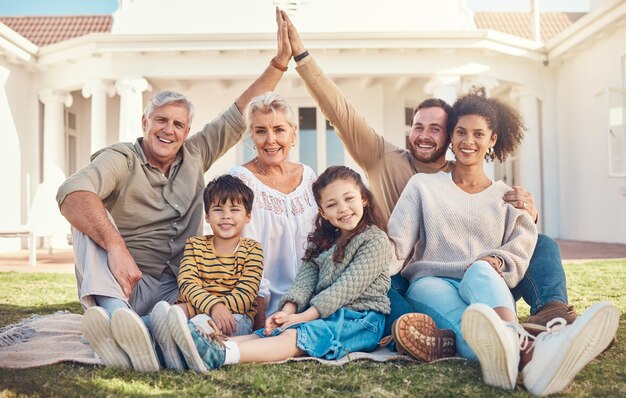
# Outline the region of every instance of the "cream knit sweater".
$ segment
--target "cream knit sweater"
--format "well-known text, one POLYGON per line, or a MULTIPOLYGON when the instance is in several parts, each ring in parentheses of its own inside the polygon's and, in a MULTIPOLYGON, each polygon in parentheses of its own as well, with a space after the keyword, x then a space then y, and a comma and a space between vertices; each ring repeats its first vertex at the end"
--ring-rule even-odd
POLYGON ((408 280, 428 276, 462 278, 465 269, 475 261, 486 256, 495 255, 501 257, 505 263, 503 269, 505 281, 510 288, 515 287, 524 276, 537 240, 537 229, 530 216, 525 212, 517 209, 503 201, 503 194, 512 189, 499 180, 480 193, 469 194, 458 187, 446 173, 441 172, 434 174, 417 174, 410 179, 391 215, 388 232, 395 257, 390 266, 390 273, 394 275, 399 272, 408 280))

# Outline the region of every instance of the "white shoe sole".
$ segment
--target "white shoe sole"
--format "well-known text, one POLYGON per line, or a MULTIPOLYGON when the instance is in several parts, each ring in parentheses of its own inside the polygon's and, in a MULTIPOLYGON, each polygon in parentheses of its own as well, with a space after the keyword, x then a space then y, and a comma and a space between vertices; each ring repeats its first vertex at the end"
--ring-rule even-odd
POLYGON ((124 351, 115 340, 111 328, 111 320, 108 313, 102 307, 90 307, 85 312, 82 324, 82 329, 85 336, 94 350, 100 356, 106 367, 127 368, 132 368, 132 363, 124 351))
POLYGON ((141 372, 157 371, 160 369, 159 362, 153 347, 150 335, 145 325, 139 316, 131 310, 126 308, 122 308, 115 311, 112 316, 111 323, 111 328, 114 336, 117 342, 127 354, 130 359, 134 369, 141 372))
POLYGON ((600 302, 592 306, 570 326, 576 330, 570 332, 573 338, 567 350, 559 349, 556 356, 552 360, 549 366, 535 367, 530 366, 532 361, 527 364, 523 370, 525 388, 534 395, 543 396, 559 392, 569 385, 579 371, 602 352, 608 346, 616 332, 619 324, 619 312, 613 304, 608 302, 600 302), (530 380, 536 380, 532 384, 530 380))
MULTIPOLYGON (((514 390, 516 385, 519 361, 509 361, 507 357, 507 350, 497 330, 499 326, 505 327, 502 320, 493 309, 483 304, 473 304, 466 309, 462 317, 462 333, 465 340, 472 349, 478 358, 484 382, 489 385, 508 390, 514 390)), ((513 354, 519 355, 519 352, 513 354)))
POLYGON ((172 337, 167 324, 167 315, 171 307, 169 303, 162 301, 155 305, 151 313, 151 323, 154 337, 157 343, 160 347, 162 351, 165 363, 167 369, 171 369, 180 370, 184 368, 176 343, 172 337))
POLYGON ((189 368, 199 372, 204 372, 208 371, 202 359, 198 353, 191 334, 188 328, 186 317, 182 309, 176 306, 172 306, 167 317, 167 325, 171 335, 184 357, 189 368))

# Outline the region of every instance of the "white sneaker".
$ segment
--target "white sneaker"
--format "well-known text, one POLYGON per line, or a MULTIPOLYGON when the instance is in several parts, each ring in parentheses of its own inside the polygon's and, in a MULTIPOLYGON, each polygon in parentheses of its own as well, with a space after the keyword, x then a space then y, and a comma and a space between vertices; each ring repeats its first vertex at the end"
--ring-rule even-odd
MULTIPOLYGON (((462 318, 462 332, 464 339, 477 356, 479 361, 484 383, 508 390, 513 390, 516 385, 520 355, 520 339, 518 335, 523 333, 523 329, 517 324, 508 324, 502 320, 492 308, 484 304, 472 304, 464 312, 462 318)), ((528 343, 525 337, 524 344, 528 343)))
POLYGON ((592 306, 570 325, 566 325, 565 320, 557 318, 548 323, 548 331, 538 335, 535 341, 532 359, 523 369, 524 385, 529 392, 535 395, 541 396, 559 392, 565 388, 582 368, 602 352, 607 346, 615 335, 619 324, 619 311, 611 302, 600 302, 592 306))
POLYGON ((159 362, 148 330, 141 318, 133 311, 127 308, 123 308, 115 311, 112 316, 111 321, 111 327, 113 335, 118 344, 126 353, 130 359, 134 369, 141 372, 156 371, 160 369, 159 362))
POLYGON ((111 320, 107 311, 100 307, 94 307, 86 309, 82 323, 82 329, 86 339, 107 367, 128 368, 132 368, 131 362, 123 349, 119 346, 114 337, 111 328, 111 320))
POLYGON ((199 372, 206 372, 207 368, 199 354, 188 326, 188 321, 182 309, 177 306, 172 306, 167 317, 167 325, 173 339, 182 353, 189 368, 199 372))
POLYGON ((152 327, 153 336, 160 347, 162 351, 165 363, 167 369, 172 369, 179 370, 184 368, 180 353, 176 344, 169 331, 167 324, 167 315, 171 307, 171 305, 165 301, 160 301, 154 306, 150 315, 150 319, 152 327))

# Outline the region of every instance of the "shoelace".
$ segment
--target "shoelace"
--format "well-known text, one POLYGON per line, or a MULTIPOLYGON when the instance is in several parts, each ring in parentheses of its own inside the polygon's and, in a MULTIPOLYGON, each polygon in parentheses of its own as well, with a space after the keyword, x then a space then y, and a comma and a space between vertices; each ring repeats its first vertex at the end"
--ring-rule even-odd
POLYGON ((225 347, 224 341, 228 340, 228 336, 225 335, 219 332, 217 332, 219 329, 212 319, 208 319, 208 325, 215 331, 211 333, 207 333, 196 326, 196 330, 200 336, 208 340, 213 341, 219 345, 225 347))
MULTIPOLYGON (((560 317, 556 317, 550 321, 546 325, 546 331, 541 333, 536 337, 529 334, 524 329, 524 333, 530 336, 534 341, 529 349, 534 347, 539 341, 543 341, 549 339, 558 335, 568 326, 565 319, 560 317)), ((520 328, 523 329, 520 324, 520 328)))
POLYGON ((514 330, 517 334, 520 342, 519 346, 520 350, 524 351, 531 348, 534 344, 535 337, 526 331, 522 326, 522 325, 516 322, 508 323, 508 326, 514 330), (531 340, 533 340, 533 344, 529 346, 531 340))

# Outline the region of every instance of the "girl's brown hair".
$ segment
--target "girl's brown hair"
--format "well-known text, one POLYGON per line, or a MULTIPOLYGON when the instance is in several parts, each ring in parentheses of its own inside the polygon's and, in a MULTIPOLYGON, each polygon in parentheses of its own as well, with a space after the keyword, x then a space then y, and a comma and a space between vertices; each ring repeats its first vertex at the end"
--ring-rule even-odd
POLYGON ((336 262, 343 260, 345 248, 349 243, 353 237, 361 233, 370 225, 374 225, 386 232, 386 227, 384 219, 371 191, 365 185, 360 175, 350 168, 343 166, 331 166, 324 171, 312 185, 313 194, 319 209, 321 209, 321 191, 330 184, 335 181, 340 179, 352 182, 359 187, 362 196, 366 201, 363 211, 362 217, 356 227, 345 236, 341 237, 339 229, 326 220, 318 213, 315 220, 315 227, 313 232, 308 235, 307 242, 307 246, 303 260, 308 261, 312 261, 322 253, 330 248, 336 243, 337 246, 332 259, 336 262))

